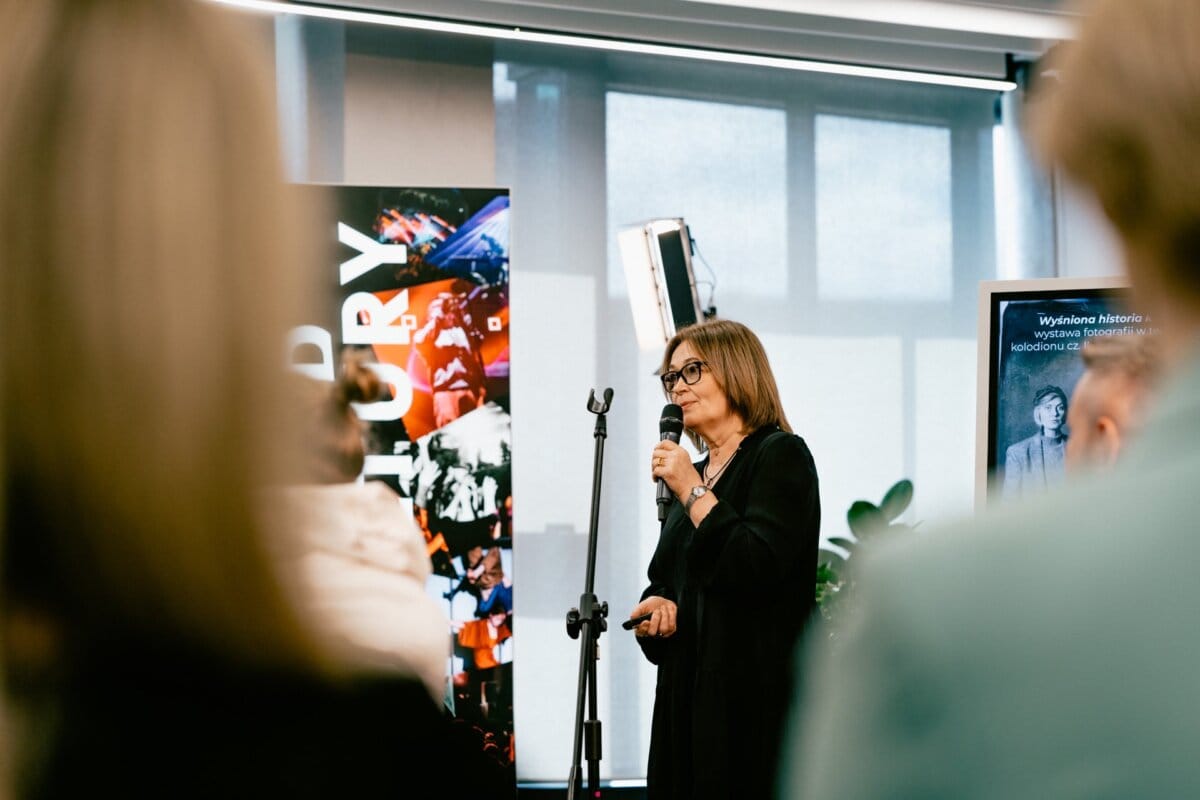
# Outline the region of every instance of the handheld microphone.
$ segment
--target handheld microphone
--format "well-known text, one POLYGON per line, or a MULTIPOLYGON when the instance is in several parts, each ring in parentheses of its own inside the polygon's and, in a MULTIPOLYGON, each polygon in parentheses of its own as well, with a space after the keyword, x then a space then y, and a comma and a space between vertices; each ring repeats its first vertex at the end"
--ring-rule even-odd
MULTIPOLYGON (((683 428, 682 408, 678 405, 671 403, 664 406, 660 422, 660 441, 669 440, 678 445, 683 428)), ((660 522, 666 519, 669 506, 673 498, 673 494, 664 479, 658 478, 656 500, 658 507, 658 518, 660 522)))

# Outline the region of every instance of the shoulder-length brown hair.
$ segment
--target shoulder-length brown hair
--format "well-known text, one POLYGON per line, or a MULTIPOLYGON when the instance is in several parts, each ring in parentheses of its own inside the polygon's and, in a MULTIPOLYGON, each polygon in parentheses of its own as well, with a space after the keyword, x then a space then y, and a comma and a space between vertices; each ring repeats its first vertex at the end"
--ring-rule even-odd
MULTIPOLYGON (((695 324, 680 329, 667 343, 660 372, 669 371, 671 359, 679 345, 686 342, 705 363, 726 397, 732 411, 740 417, 744 425, 743 433, 750 433, 764 426, 773 424, 790 433, 792 429, 785 416, 776 382, 765 351, 759 339, 748 327, 735 321, 718 319, 695 324)), ((689 437, 699 446, 699 438, 689 431, 689 437)))

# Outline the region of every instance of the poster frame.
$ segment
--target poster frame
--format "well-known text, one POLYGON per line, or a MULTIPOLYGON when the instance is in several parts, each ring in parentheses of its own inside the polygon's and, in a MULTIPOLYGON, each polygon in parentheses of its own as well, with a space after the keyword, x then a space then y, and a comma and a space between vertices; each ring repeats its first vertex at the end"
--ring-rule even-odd
POLYGON ((1104 292, 1127 293, 1130 287, 1128 279, 1123 276, 1095 276, 1089 277, 980 281, 978 291, 976 439, 975 445, 975 482, 974 505, 976 512, 981 511, 988 503, 990 478, 989 471, 989 450, 994 447, 995 427, 995 406, 998 396, 998 377, 999 303, 1003 300, 1029 300, 1050 299, 1074 292, 1104 292))

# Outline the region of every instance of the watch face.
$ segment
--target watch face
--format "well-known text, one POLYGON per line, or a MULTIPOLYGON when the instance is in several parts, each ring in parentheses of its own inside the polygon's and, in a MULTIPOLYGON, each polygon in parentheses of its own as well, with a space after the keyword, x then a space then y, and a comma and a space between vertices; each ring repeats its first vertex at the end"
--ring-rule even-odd
POLYGON ((707 488, 703 486, 697 486, 692 489, 692 496, 698 498, 702 496, 707 492, 707 488))

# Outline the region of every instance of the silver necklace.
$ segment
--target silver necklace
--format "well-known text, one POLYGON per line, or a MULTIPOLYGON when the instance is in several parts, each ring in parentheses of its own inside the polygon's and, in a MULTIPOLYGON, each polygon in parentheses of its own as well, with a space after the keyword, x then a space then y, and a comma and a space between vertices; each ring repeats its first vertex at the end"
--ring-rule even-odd
POLYGON ((741 443, 739 441, 738 448, 709 476, 708 471, 711 464, 711 454, 709 462, 705 464, 703 480, 706 486, 711 488, 718 478, 740 450, 741 443))

